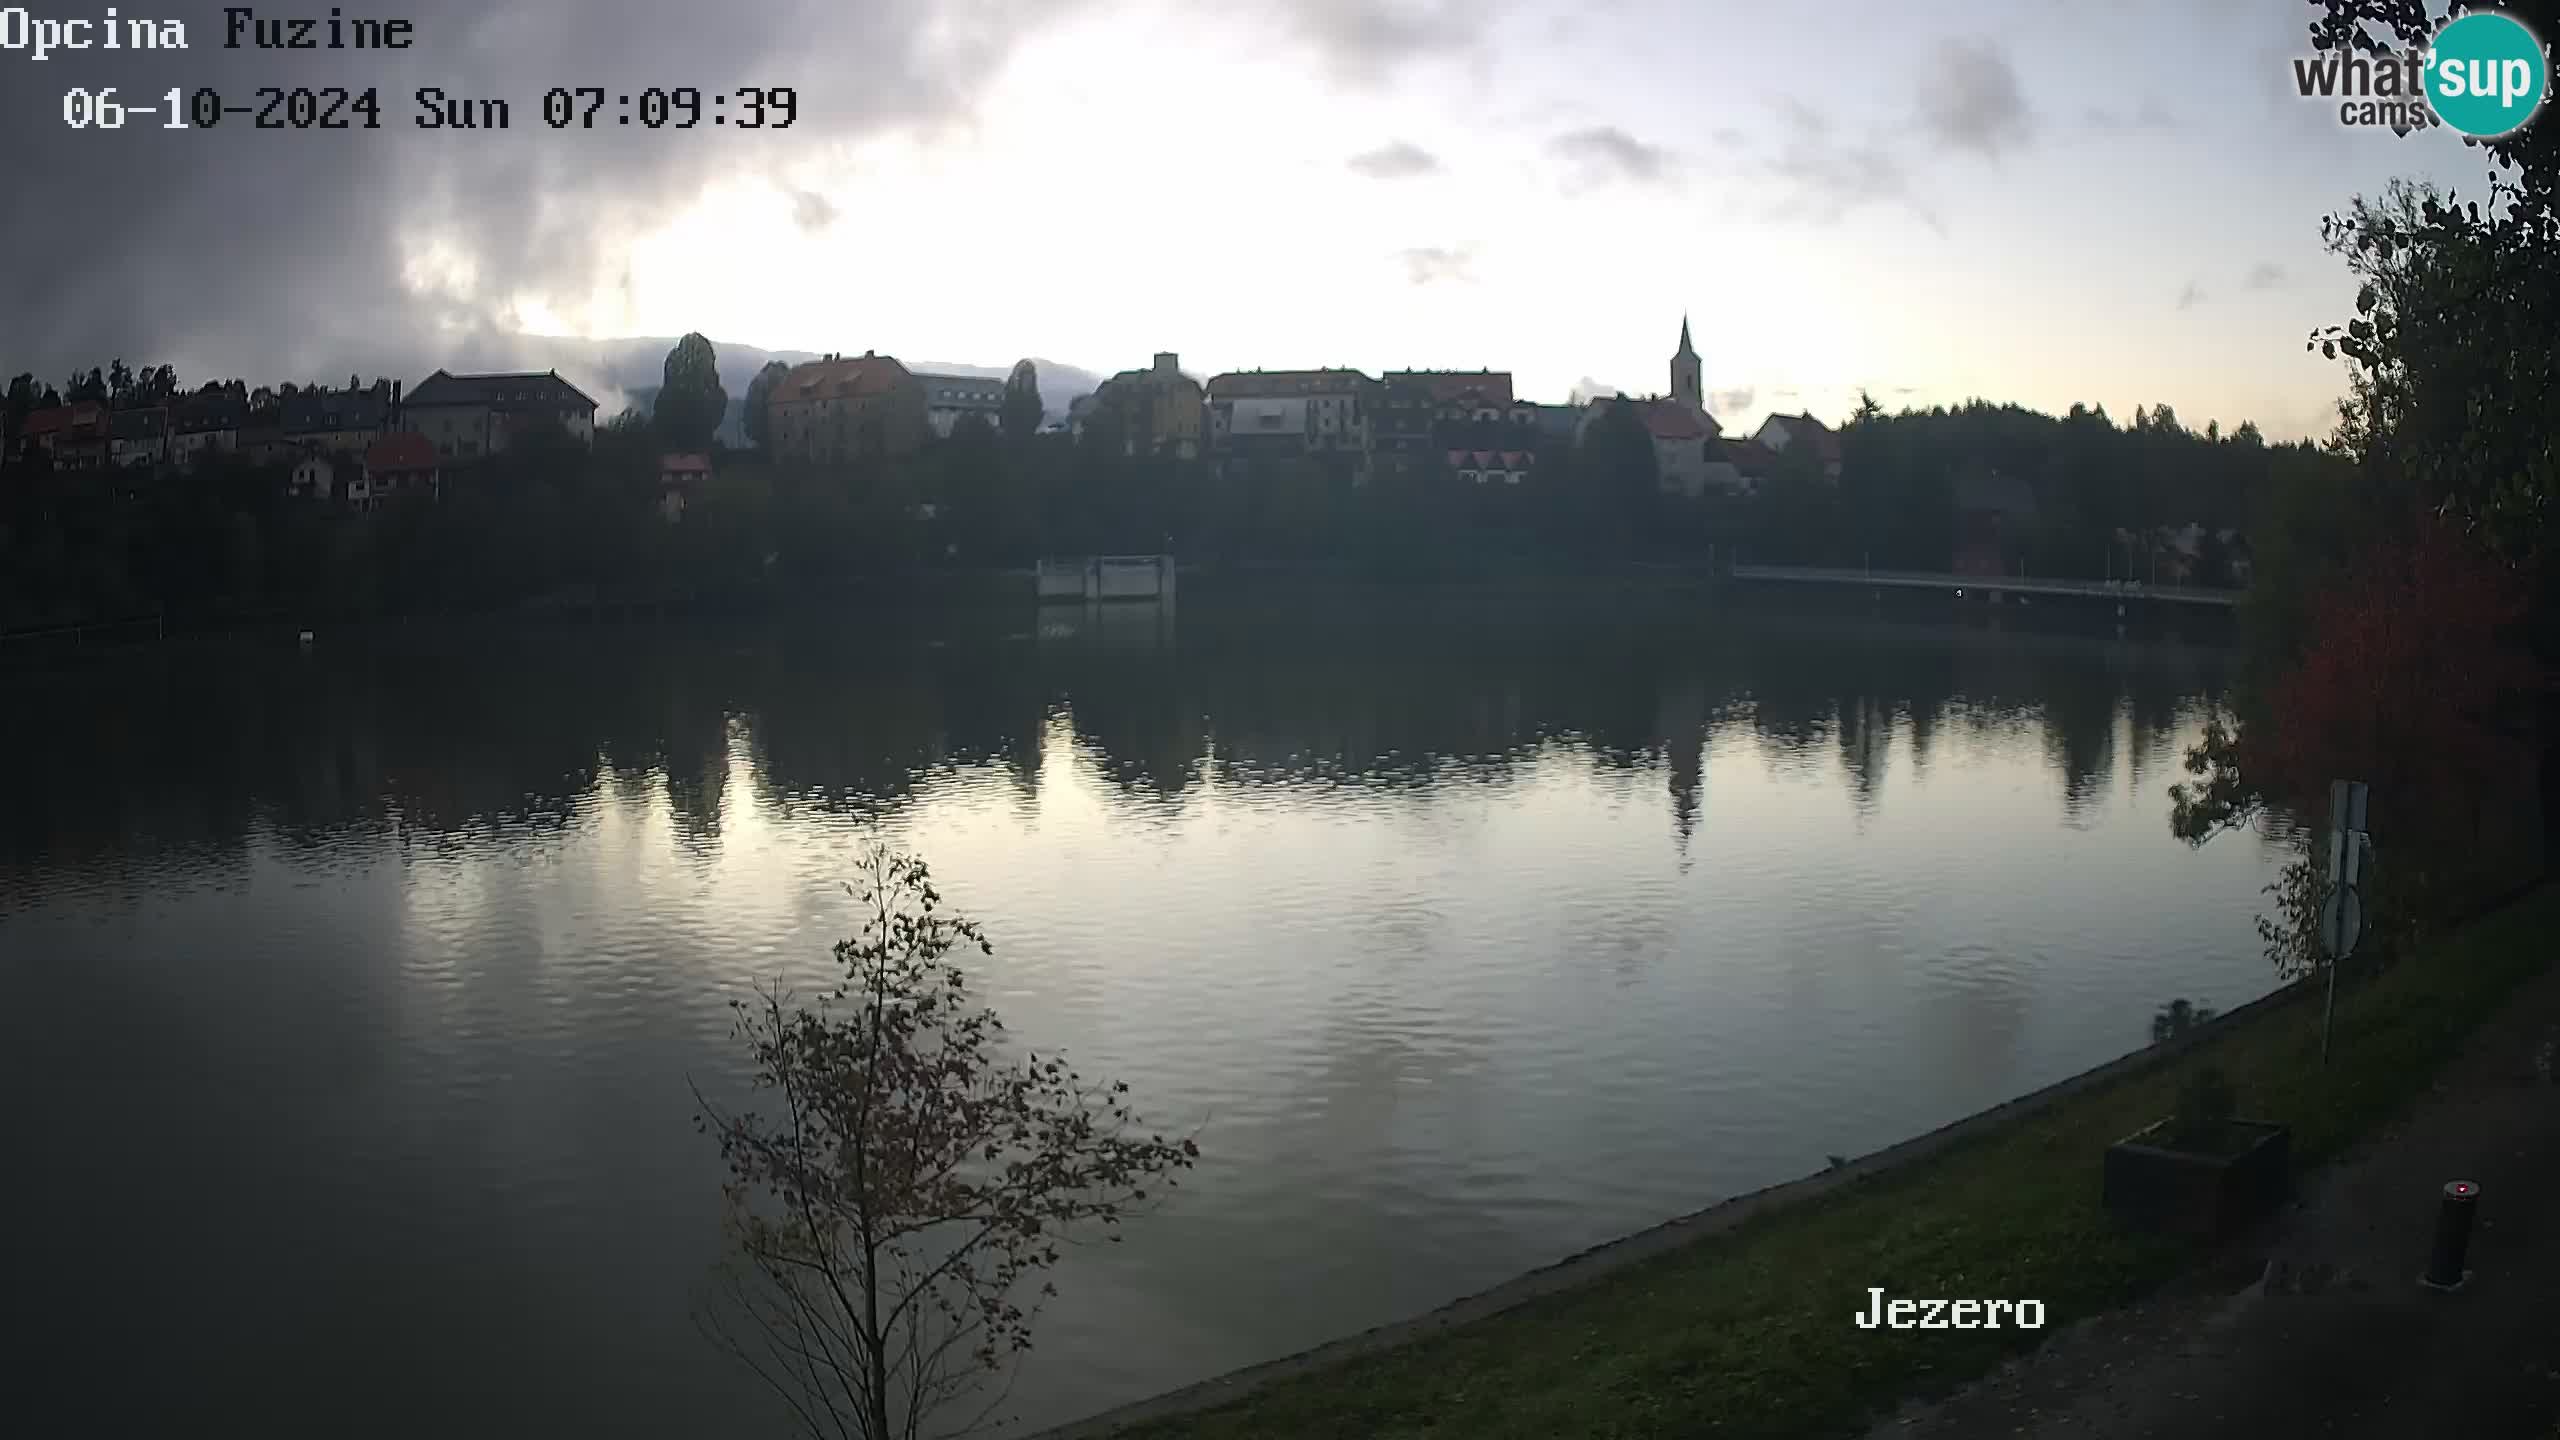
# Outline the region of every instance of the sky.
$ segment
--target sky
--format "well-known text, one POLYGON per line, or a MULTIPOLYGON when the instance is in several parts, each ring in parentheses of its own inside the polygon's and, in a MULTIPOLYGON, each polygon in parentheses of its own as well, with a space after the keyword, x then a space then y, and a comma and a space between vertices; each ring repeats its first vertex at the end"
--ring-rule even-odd
MULTIPOLYGON (((2351 129, 2291 88, 2315 6, 2296 0, 1854 0, 1825 5, 1698 0, 839 0, 416 0, 336 6, 348 17, 410 21, 407 51, 226 49, 221 5, 138 0, 116 14, 184 24, 187 49, 31 52, 24 24, 0 25, 0 96, 18 176, 0 230, 12 283, 0 304, 0 372, 60 377, 113 358, 175 365, 183 381, 424 374, 454 356, 503 354, 514 336, 680 335, 769 349, 879 352, 995 366, 1032 354, 1109 374, 1171 349, 1196 376, 1244 367, 1505 368, 1528 398, 1661 390, 1684 314, 1728 432, 1778 410, 1838 419, 1866 388, 1890 409, 1986 398, 2044 409, 2170 403, 2189 426, 2254 420, 2272 439, 2326 435, 2345 376, 2303 339, 2351 313, 2354 283, 2321 241, 2320 218, 2404 175, 2485 199, 2485 158, 2444 133, 2351 129), (316 131, 66 126, 65 92, 113 85, 128 105, 207 85, 246 105, 260 87, 379 87, 382 130, 316 131), (624 127, 610 98, 592 131, 543 123, 546 90, 593 85, 616 97, 648 87, 794 87, 790 129, 624 127), (506 132, 416 129, 417 87, 510 102, 506 132)), ((28 20, 102 19, 111 7, 34 5, 28 20)), ((332 6, 292 0, 259 18, 326 17, 332 6)))

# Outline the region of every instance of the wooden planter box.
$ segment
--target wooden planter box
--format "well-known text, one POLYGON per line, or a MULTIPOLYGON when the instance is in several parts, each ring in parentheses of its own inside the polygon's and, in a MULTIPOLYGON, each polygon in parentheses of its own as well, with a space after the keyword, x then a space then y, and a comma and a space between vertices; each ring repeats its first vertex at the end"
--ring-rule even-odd
POLYGON ((2279 1124, 2237 1119, 2225 1122, 2221 1144, 2203 1151, 2170 1148, 2167 1137, 2172 1122, 2163 1120, 2110 1146, 2105 1156, 2103 1199, 2108 1212, 2141 1229, 2209 1240, 2225 1239, 2278 1207, 2289 1193, 2289 1128, 2279 1124))

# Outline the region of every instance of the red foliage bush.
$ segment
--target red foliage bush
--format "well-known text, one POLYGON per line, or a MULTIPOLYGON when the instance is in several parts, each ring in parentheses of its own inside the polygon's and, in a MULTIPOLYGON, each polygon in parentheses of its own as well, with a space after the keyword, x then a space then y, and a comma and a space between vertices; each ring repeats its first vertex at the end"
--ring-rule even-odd
POLYGON ((2375 832, 2409 840, 2457 840, 2475 827, 2487 798, 2530 780, 2517 701, 2544 685, 2542 670, 2515 637, 2529 599, 2520 578, 2487 550, 2430 514, 2364 554, 2315 606, 2305 653, 2268 691, 2270 725, 2251 727, 2244 766, 2263 794, 2308 816, 2325 811, 2327 783, 2338 777, 2369 782, 2375 832))

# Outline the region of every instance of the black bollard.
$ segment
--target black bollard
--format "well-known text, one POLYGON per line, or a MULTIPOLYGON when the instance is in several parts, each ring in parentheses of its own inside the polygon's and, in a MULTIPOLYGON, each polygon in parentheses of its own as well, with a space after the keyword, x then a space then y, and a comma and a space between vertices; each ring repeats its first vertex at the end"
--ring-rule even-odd
POLYGON ((2459 1289, 2469 1276, 2463 1265, 2480 1187, 2468 1181, 2454 1181, 2444 1185, 2430 1262, 2421 1282, 2431 1288, 2448 1291, 2459 1289))

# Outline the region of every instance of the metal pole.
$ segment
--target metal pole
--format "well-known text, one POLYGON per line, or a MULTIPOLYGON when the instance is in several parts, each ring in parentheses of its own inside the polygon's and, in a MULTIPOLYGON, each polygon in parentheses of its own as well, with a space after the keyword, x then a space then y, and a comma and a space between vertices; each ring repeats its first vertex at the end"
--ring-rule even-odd
POLYGON ((2327 977, 2321 1034, 2320 1057, 2324 1067, 2329 1059, 2339 957, 2333 954, 2327 960, 2327 977))
POLYGON ((2429 1264, 2421 1283, 2432 1289, 2446 1291, 2459 1290, 2470 1276, 2463 1263, 2480 1188, 2469 1181, 2454 1181, 2444 1185, 2429 1264))

